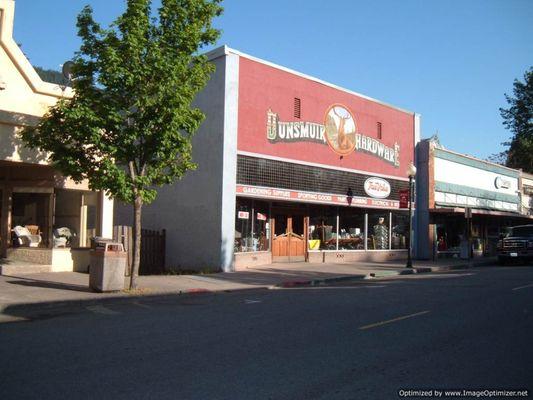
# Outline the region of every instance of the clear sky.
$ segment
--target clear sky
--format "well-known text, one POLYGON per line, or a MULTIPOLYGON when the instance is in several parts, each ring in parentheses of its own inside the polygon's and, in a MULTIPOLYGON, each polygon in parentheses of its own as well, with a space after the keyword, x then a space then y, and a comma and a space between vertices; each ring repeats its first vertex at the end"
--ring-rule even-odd
MULTIPOLYGON (((441 142, 448 149, 484 158, 503 149, 501 145, 511 134, 504 129, 498 108, 507 106, 503 93, 511 93, 514 78, 522 79, 526 69, 533 65, 533 0, 339 0, 335 1, 313 0, 225 0, 225 14, 214 22, 223 32, 219 43, 363 94, 422 114, 422 137, 428 137, 438 131, 441 142)), ((15 23, 15 39, 34 65, 56 69, 79 48, 75 25, 76 16, 85 4, 91 4, 100 23, 107 24, 123 11, 125 0, 16 0, 15 23)))

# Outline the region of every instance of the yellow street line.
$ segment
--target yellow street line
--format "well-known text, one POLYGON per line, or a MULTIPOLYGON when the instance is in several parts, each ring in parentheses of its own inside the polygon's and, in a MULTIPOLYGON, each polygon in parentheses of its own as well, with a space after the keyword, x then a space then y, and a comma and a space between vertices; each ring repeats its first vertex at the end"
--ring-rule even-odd
POLYGON ((408 315, 402 316, 389 320, 379 322, 363 326, 358 328, 360 330, 364 330, 380 326, 391 323, 421 315, 426 314, 430 312, 431 311, 428 310, 424 311, 408 315))
POLYGON ((512 289, 513 291, 522 289, 524 288, 533 287, 533 283, 531 284, 530 284, 523 286, 517 287, 512 289))

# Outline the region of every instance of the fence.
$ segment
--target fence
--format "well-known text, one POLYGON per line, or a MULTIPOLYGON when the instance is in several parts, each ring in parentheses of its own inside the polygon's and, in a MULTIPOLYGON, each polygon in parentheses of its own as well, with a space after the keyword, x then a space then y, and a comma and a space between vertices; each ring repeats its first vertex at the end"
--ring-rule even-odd
MULTIPOLYGON (((141 229, 141 256, 139 274, 143 275, 162 274, 165 270, 165 256, 166 232, 163 228, 161 232, 153 230, 141 229)), ((114 226, 113 231, 113 240, 123 243, 124 248, 128 255, 128 267, 126 271, 126 276, 130 276, 133 257, 133 232, 131 226, 114 226)))

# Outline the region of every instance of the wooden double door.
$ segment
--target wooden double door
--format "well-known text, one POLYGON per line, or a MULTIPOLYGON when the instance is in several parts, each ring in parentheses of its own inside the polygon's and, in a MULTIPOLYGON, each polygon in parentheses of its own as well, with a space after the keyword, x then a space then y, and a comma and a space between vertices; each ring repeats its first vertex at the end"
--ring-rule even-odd
POLYGON ((296 211, 285 210, 276 212, 274 209, 272 223, 273 223, 272 252, 273 262, 300 262, 306 260, 306 255, 307 219, 304 214, 296 211))

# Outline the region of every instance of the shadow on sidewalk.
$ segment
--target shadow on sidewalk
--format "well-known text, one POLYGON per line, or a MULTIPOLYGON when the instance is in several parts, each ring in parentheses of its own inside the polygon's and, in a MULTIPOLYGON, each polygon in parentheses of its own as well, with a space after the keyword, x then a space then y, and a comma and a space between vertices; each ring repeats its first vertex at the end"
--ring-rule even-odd
POLYGON ((29 287, 36 287, 52 289, 68 290, 82 292, 93 293, 86 285, 78 285, 69 283, 65 283, 50 281, 40 280, 25 278, 18 276, 5 276, 15 280, 7 280, 6 283, 11 284, 29 287))

